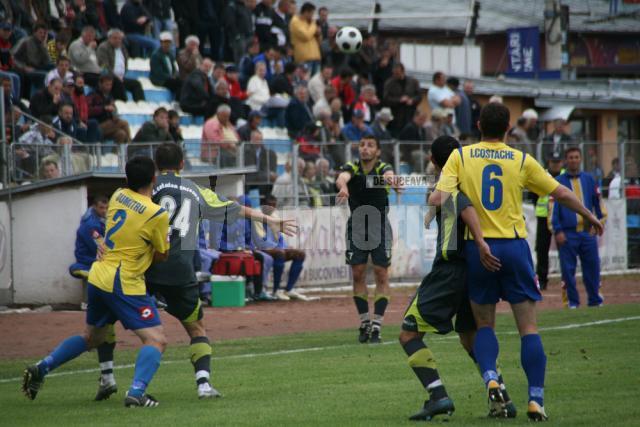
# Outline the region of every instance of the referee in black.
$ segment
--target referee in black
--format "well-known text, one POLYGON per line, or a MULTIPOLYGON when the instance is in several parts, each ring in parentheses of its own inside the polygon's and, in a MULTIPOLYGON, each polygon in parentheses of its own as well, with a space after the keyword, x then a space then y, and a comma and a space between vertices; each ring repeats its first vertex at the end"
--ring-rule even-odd
POLYGON ((390 164, 380 161, 380 142, 372 135, 365 135, 359 142, 359 160, 343 165, 336 182, 338 193, 336 202, 341 203, 348 199, 351 215, 347 223, 346 244, 346 263, 352 266, 353 286, 353 298, 360 317, 359 342, 381 343, 381 327, 385 311, 389 301, 389 290, 388 269, 391 263, 392 233, 390 224, 387 217, 389 206, 388 196, 391 186, 399 193, 400 189, 390 164), (376 286, 374 302, 374 318, 370 320, 367 288, 365 280, 366 276, 366 265, 370 255, 373 264, 376 286))

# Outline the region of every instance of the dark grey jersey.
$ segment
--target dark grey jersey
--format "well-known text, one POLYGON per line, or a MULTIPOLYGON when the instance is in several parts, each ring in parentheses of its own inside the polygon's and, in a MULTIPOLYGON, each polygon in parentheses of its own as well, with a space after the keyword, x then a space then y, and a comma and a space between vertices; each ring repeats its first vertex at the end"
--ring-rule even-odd
POLYGON ((196 255, 200 220, 204 218, 220 222, 224 221, 227 216, 232 220, 237 216, 240 207, 236 202, 221 200, 213 191, 199 187, 194 182, 173 173, 164 173, 159 175, 153 191, 152 200, 167 211, 170 219, 170 247, 168 260, 164 262, 153 264, 147 271, 145 275, 147 282, 160 285, 184 286, 196 283, 194 264, 194 259, 196 255))

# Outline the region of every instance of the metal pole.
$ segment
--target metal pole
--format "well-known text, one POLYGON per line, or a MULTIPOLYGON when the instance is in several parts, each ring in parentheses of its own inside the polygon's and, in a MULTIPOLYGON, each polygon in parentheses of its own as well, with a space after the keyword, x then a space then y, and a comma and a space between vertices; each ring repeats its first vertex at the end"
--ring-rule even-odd
POLYGON ((297 168, 298 161, 299 149, 299 145, 294 142, 292 146, 292 163, 291 167, 292 181, 292 185, 294 200, 294 207, 297 209, 299 206, 299 187, 298 178, 299 180, 298 171, 298 166, 297 168))
POLYGON ((393 143, 394 163, 394 170, 396 174, 400 174, 400 145, 399 147, 400 142, 398 141, 394 141, 393 143))
POLYGON ((121 172, 125 172, 125 168, 127 159, 126 160, 127 156, 126 157, 128 146, 130 144, 119 144, 118 148, 119 168, 121 172))
POLYGON ((63 168, 64 172, 64 176, 69 176, 73 174, 71 158, 71 149, 69 144, 64 144, 62 148, 63 148, 63 159, 64 163, 63 168))
POLYGON ((626 163, 625 159, 626 153, 626 141, 619 142, 619 158, 621 186, 621 192, 620 196, 626 199, 626 163))
POLYGON ((0 139, 0 143, 2 144, 2 148, 0 154, 2 156, 0 160, 0 167, 2 168, 1 175, 1 179, 3 188, 8 186, 8 170, 9 166, 8 157, 6 136, 5 111, 4 98, 5 94, 4 91, 4 87, 0 85, 0 100, 3 100, 0 103, 0 130, 1 134, 0 139))

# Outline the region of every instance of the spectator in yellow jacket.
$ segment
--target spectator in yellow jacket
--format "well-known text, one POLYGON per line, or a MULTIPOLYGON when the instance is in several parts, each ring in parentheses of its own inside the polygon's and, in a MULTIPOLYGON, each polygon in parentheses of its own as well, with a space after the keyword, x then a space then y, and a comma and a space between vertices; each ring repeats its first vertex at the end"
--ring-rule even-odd
POLYGON ((319 28, 313 19, 313 17, 316 7, 311 3, 305 2, 300 9, 300 13, 292 18, 290 24, 290 37, 294 50, 294 59, 297 64, 306 64, 309 68, 312 75, 316 73, 319 67, 321 58, 320 49, 320 43, 321 33, 319 28))

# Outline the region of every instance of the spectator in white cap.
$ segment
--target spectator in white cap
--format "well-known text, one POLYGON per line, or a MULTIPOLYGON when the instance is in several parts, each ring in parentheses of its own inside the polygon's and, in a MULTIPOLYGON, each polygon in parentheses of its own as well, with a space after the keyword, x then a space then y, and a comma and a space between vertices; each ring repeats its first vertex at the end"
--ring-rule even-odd
POLYGON ((161 32, 160 39, 161 46, 152 55, 150 61, 150 79, 153 84, 157 86, 161 86, 165 87, 171 91, 178 100, 179 94, 182 83, 178 75, 178 67, 175 60, 172 47, 173 39, 172 34, 168 32, 161 32))
POLYGON ((185 40, 185 46, 178 54, 177 60, 179 71, 179 77, 183 80, 194 70, 198 68, 202 62, 203 58, 199 50, 200 42, 199 38, 194 35, 189 35, 185 40))
POLYGON ((503 97, 499 95, 493 95, 489 100, 488 102, 491 103, 496 103, 503 104, 503 97))
POLYGON ((529 108, 524 111, 522 115, 527 121, 526 127, 528 139, 534 142, 539 141, 540 134, 540 130, 538 124, 539 116, 535 109, 529 108))

